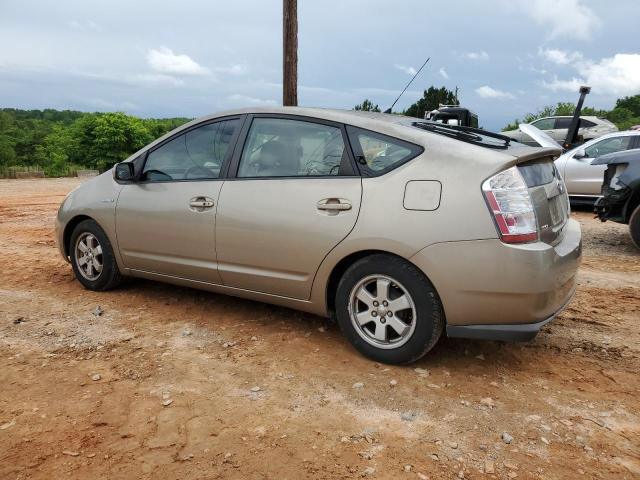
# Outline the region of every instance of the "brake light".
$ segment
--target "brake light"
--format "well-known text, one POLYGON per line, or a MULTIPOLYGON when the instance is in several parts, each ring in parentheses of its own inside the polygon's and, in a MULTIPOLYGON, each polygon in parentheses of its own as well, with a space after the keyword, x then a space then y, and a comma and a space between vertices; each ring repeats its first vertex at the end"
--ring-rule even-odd
POLYGON ((524 243, 538 240, 538 228, 533 204, 526 184, 518 168, 514 166, 495 175, 485 181, 482 185, 482 189, 490 209, 494 217, 501 240, 507 243, 524 243))

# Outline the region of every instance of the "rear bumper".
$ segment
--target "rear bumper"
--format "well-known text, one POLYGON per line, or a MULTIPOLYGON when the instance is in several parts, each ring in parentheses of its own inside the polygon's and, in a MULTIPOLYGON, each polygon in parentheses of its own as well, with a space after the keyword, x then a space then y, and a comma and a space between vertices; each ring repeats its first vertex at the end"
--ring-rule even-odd
POLYGON ((446 325, 446 335, 451 338, 461 338, 481 340, 489 340, 511 342, 524 342, 533 340, 541 329, 547 324, 552 321, 559 312, 569 303, 573 296, 573 294, 569 299, 566 304, 561 307, 558 312, 546 319, 536 323, 508 325, 446 325))
POLYGON ((541 242, 519 245, 509 245, 495 239, 440 243, 427 247, 410 259, 432 280, 442 302, 447 323, 448 336, 471 338, 529 340, 549 321, 566 306, 575 292, 576 276, 580 262, 582 247, 580 225, 574 220, 569 220, 562 233, 562 240, 554 246, 541 242))

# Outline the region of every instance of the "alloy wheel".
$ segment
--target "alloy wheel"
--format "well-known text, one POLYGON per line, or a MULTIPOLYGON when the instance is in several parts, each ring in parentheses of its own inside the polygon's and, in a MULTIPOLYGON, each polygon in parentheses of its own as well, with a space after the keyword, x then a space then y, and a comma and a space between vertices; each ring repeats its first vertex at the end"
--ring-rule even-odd
POLYGON ((96 236, 88 231, 78 236, 75 246, 74 252, 76 264, 81 275, 88 280, 93 281, 97 280, 100 276, 103 269, 103 255, 102 248, 96 236))
POLYGON ((359 281, 351 291, 349 299, 349 312, 352 323, 359 336, 368 343, 378 348, 387 349, 397 348, 406 343, 411 337, 415 330, 416 324, 416 311, 415 304, 407 289, 391 277, 383 275, 370 275, 359 281))

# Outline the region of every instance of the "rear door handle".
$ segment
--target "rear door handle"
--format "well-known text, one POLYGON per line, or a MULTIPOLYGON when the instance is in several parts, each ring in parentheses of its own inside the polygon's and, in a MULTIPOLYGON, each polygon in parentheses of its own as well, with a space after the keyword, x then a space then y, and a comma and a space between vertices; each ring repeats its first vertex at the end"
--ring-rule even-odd
POLYGON ((211 198, 205 197, 193 197, 189 202, 189 206, 192 210, 199 211, 210 208, 214 206, 214 202, 211 198))
POLYGON ((347 200, 335 198, 330 198, 321 200, 317 204, 317 209, 325 211, 333 212, 337 213, 337 212, 350 210, 353 206, 347 200))

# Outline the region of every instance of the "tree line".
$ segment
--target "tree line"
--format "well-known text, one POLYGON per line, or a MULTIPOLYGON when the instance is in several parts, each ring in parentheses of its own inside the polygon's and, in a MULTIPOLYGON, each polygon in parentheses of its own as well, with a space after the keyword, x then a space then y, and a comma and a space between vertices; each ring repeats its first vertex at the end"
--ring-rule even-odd
MULTIPOLYGON (((441 105, 453 105, 457 104, 456 93, 444 87, 439 88, 432 86, 423 91, 423 96, 399 114, 420 118, 424 118, 424 113, 438 108, 441 105)), ((381 112, 380 107, 368 99, 365 99, 363 102, 353 107, 353 110, 360 111, 364 111, 381 112)))
MULTIPOLYGON (((619 130, 626 130, 635 125, 640 125, 640 94, 617 99, 615 106, 612 110, 597 109, 590 107, 584 107, 581 111, 581 116, 595 116, 606 119, 615 124, 619 130)), ((517 129, 520 123, 530 123, 536 119, 551 116, 564 116, 573 115, 576 105, 569 102, 560 102, 555 105, 546 106, 533 113, 526 114, 522 120, 517 119, 513 122, 505 126, 502 130, 504 131, 517 129)))
MULTIPOLYGON (((164 119, 140 118, 122 113, 89 113, 67 110, 25 110, 5 108, 0 110, 0 171, 9 167, 40 167, 48 177, 67 175, 78 169, 94 169, 104 171, 167 132, 187 122, 190 118, 168 118, 164 119)), ((582 114, 607 118, 622 130, 640 124, 640 95, 619 98, 612 110, 599 110, 588 107, 583 108, 582 114)), ((432 86, 423 91, 423 96, 400 113, 423 119, 425 112, 438 108, 440 104, 456 104, 457 100, 454 92, 443 87, 432 86)), ((538 118, 555 115, 572 115, 575 105, 571 103, 559 103, 554 106, 547 106, 505 126, 503 130, 516 129, 519 123, 529 123, 538 118)), ((380 107, 366 98, 361 104, 355 106, 354 110, 381 112, 380 107)))
MULTIPOLYGON (((640 125, 640 94, 618 99, 612 110, 597 109, 590 107, 582 107, 581 116, 596 116, 607 119, 616 125, 621 130, 625 130, 635 125, 640 125)), ((423 91, 423 96, 400 114, 423 119, 425 112, 432 111, 441 105, 453 105, 458 103, 454 92, 443 87, 439 88, 432 86, 423 91)), ((502 131, 517 129, 520 123, 530 123, 539 118, 550 116, 560 116, 573 115, 576 104, 568 102, 560 102, 555 105, 546 106, 533 113, 526 114, 522 120, 517 119, 505 126, 502 131)), ((380 107, 366 98, 363 102, 353 107, 353 110, 380 112, 380 107)))
POLYGON ((103 171, 125 158, 155 139, 190 120, 189 118, 142 119, 119 112, 113 113, 88 113, 68 110, 60 111, 51 109, 39 110, 25 110, 5 108, 0 110, 0 167, 41 167, 47 176, 62 176, 79 169, 95 169, 103 171))

